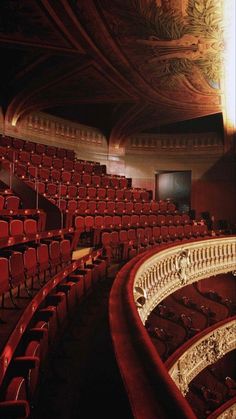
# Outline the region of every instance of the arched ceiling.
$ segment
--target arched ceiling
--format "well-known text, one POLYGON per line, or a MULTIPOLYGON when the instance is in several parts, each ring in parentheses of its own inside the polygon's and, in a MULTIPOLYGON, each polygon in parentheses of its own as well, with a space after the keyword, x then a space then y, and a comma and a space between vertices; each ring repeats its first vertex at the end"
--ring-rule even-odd
POLYGON ((153 131, 164 125, 214 114, 221 112, 221 93, 219 83, 221 75, 222 23, 220 1, 207 0, 58 0, 53 2, 49 0, 30 1, 26 0, 0 0, 1 83, 0 88, 3 110, 8 121, 13 124, 28 113, 39 110, 44 111, 83 123, 83 121, 102 129, 108 137, 111 144, 123 144, 128 135, 145 131, 153 131))

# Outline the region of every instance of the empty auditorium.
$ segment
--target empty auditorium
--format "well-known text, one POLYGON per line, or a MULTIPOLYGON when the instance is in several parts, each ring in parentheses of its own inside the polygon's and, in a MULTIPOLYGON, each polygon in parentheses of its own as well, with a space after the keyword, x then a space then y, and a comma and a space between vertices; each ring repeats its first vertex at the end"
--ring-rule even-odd
POLYGON ((0 19, 1 77, 0 82, 0 419, 235 419, 236 415, 236 80, 236 6, 234 0, 0 0, 0 19))

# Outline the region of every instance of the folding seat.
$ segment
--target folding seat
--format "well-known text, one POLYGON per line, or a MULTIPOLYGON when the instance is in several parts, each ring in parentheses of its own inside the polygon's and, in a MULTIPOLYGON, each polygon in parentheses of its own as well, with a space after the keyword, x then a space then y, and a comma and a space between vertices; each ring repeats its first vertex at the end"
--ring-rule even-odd
POLYGON ((112 225, 113 223, 113 228, 118 229, 120 229, 122 225, 121 218, 122 217, 118 215, 114 215, 113 218, 112 225))
POLYGON ((141 214, 139 217, 139 225, 142 227, 146 227, 148 224, 148 216, 144 214, 141 214))
POLYGON ((91 292, 92 284, 92 270, 90 269, 84 269, 78 268, 72 273, 74 274, 70 274, 69 279, 71 281, 75 281, 78 283, 79 287, 80 294, 79 296, 79 300, 81 300, 83 296, 88 294, 91 292))
POLYGON ((85 228, 85 218, 81 216, 76 216, 75 219, 75 229, 81 232, 83 232, 85 228))
POLYGON ((84 165, 84 172, 87 173, 92 174, 93 172, 94 165, 88 162, 85 162, 84 165))
POLYGON ((158 226, 166 225, 166 219, 165 215, 159 214, 157 217, 157 222, 158 226))
MULTIPOLYGON (((10 285, 10 283, 9 278, 10 280, 9 273, 9 262, 7 257, 4 257, 0 256, 0 270, 1 274, 0 287, 0 294, 2 301, 2 308, 4 308, 4 297, 5 293, 9 291, 10 285)), ((1 322, 1 316, 0 318, 0 324, 1 322)))
POLYGON ((133 247, 132 246, 129 241, 128 234, 127 230, 125 230, 121 229, 119 232, 120 254, 122 260, 127 260, 128 258, 129 253, 129 249, 133 247))
POLYGON ((33 166, 37 166, 37 168, 40 164, 41 166, 42 159, 42 155, 36 154, 31 154, 30 160, 33 166))
POLYGON ((77 197, 77 187, 73 185, 69 185, 67 188, 67 195, 69 199, 77 197))
POLYGON ((168 202, 163 200, 164 201, 159 201, 159 210, 161 214, 166 214, 167 212, 168 206, 168 202))
POLYGON ((110 184, 113 189, 115 189, 119 188, 119 178, 115 177, 112 176, 110 179, 110 184))
POLYGON ((96 215, 94 218, 94 228, 97 229, 103 229, 104 227, 104 217, 100 215, 96 215))
POLYGON ((25 141, 21 139, 17 138, 13 138, 12 143, 13 148, 15 148, 21 150, 23 149, 25 141))
POLYGON ((153 229, 153 237, 155 242, 157 243, 161 243, 162 240, 160 227, 158 226, 154 226, 153 229))
POLYGON ((150 206, 151 206, 150 202, 144 202, 142 205, 142 212, 143 214, 147 214, 147 216, 150 212, 151 211, 150 206))
POLYGON ((35 280, 38 279, 38 267, 36 250, 34 247, 28 246, 20 246, 19 249, 22 252, 24 265, 26 281, 30 281, 30 288, 33 289, 34 287, 35 280))
POLYGON ((79 200, 80 199, 85 199, 87 195, 87 191, 85 186, 79 186, 77 190, 79 200))
POLYGON ((200 225, 198 224, 193 224, 192 227, 192 236, 196 238, 200 237, 201 236, 201 232, 200 225))
POLYGON ((35 150, 37 154, 45 154, 46 150, 46 145, 40 143, 36 143, 36 150, 35 150))
POLYGON ((122 189, 116 189, 115 193, 116 195, 116 201, 122 201, 124 198, 124 192, 126 192, 122 189))
POLYGON ((102 176, 101 179, 101 187, 106 188, 110 187, 111 186, 110 183, 110 176, 102 176))
POLYGON ((59 182, 61 178, 61 174, 60 170, 53 168, 50 173, 50 177, 53 182, 59 182))
MULTIPOLYGON (((10 291, 15 288, 18 287, 18 294, 16 295, 20 296, 20 287, 23 283, 24 284, 28 294, 28 288, 26 282, 24 264, 23 257, 22 253, 18 251, 8 250, 4 250, 4 256, 8 257, 9 261, 9 267, 10 279, 11 289, 10 291)), ((13 301, 13 297, 11 293, 12 302, 13 301)), ((16 305, 14 302, 12 303, 16 305)))
POLYGON ((49 263, 49 255, 48 244, 46 243, 35 243, 34 246, 36 250, 37 261, 38 265, 38 270, 39 280, 43 282, 44 282, 48 279, 49 275, 50 264, 49 263))
POLYGON ((127 188, 127 179, 125 177, 121 177, 119 180, 119 188, 123 189, 121 188, 127 188))
POLYGON ((0 195, 0 211, 4 209, 5 199, 3 195, 0 195))
POLYGON ((129 202, 125 202, 125 212, 126 214, 130 214, 130 216, 133 212, 133 205, 134 205, 132 201, 127 201, 129 202))
POLYGON ((96 201, 92 200, 89 200, 87 203, 87 214, 94 215, 97 213, 97 209, 96 208, 97 204, 96 201))
POLYGON ((169 226, 174 224, 174 219, 173 215, 168 214, 167 216, 166 214, 166 225, 168 225, 169 226))
POLYGON ((61 268, 60 248, 59 242, 55 240, 50 240, 52 241, 46 240, 48 241, 45 241, 47 245, 48 244, 49 255, 50 271, 51 275, 55 275, 61 268))
POLYGON ((9 235, 9 226, 8 221, 2 220, 0 220, 0 240, 4 239, 8 239, 9 235))
POLYGON ((74 160, 76 156, 75 157, 75 153, 74 150, 72 150, 66 149, 66 157, 71 160, 74 160))
POLYGON ((157 216, 153 214, 152 214, 148 216, 148 222, 149 226, 153 226, 157 225, 157 216))
POLYGON ((84 223, 85 227, 85 231, 89 232, 93 229, 94 225, 94 217, 89 215, 87 215, 86 217, 85 215, 84 223))
POLYGON ((42 158, 42 159, 41 163, 42 167, 46 168, 50 168, 52 167, 52 163, 53 161, 52 157, 51 157, 47 155, 43 155, 42 158))
POLYGON ((5 209, 11 210, 15 210, 19 209, 20 205, 20 198, 14 195, 10 195, 5 197, 5 209))
POLYGON ((66 172, 65 170, 61 172, 61 180, 64 184, 65 183, 69 184, 71 180, 71 174, 72 176, 71 172, 67 171, 66 172))
POLYGON ((52 156, 56 156, 57 152, 57 147, 53 146, 51 146, 47 145, 46 152, 45 150, 46 155, 52 157, 52 156))
POLYGON ((209 234, 208 229, 206 224, 200 224, 200 236, 203 237, 208 236, 209 234))
POLYGON ((6 388, 0 400, 0 417, 3 419, 26 419, 30 418, 30 404, 27 399, 28 397, 26 389, 26 379, 22 376, 12 376, 8 381, 6 388))
POLYGON ((67 207, 67 203, 66 199, 60 198, 57 200, 57 205, 61 211, 66 211, 67 207))
POLYGON ((24 150, 31 152, 35 152, 35 149, 36 143, 35 143, 31 141, 25 141, 24 148, 24 150))
POLYGON ((25 164, 17 163, 14 166, 14 171, 15 175, 19 176, 17 177, 21 177, 23 178, 27 177, 27 166, 25 164))
POLYGON ((90 186, 92 182, 91 175, 87 173, 83 173, 85 174, 82 174, 82 184, 86 186, 90 186))
POLYGON ((64 293, 66 297, 66 313, 68 313, 68 316, 71 317, 73 316, 75 308, 79 299, 78 283, 76 281, 70 280, 67 278, 62 282, 58 284, 57 288, 57 292, 60 293, 64 293))
POLYGON ((139 225, 139 215, 136 214, 132 214, 131 217, 131 226, 134 227, 138 227, 139 225))
POLYGON ((184 233, 184 229, 183 225, 179 225, 177 226, 176 227, 176 232, 177 236, 180 240, 184 240, 183 239, 185 235, 184 233))
POLYGON ((72 175, 71 183, 78 186, 79 185, 81 184, 81 174, 77 172, 74 172, 72 175))
POLYGON ((170 237, 169 235, 168 226, 164 225, 161 225, 160 230, 161 228, 161 236, 163 241, 165 242, 169 241, 170 237))
POLYGON ((47 183, 46 187, 46 191, 47 195, 51 196, 55 196, 57 192, 57 185, 54 183, 47 183))
POLYGON ((142 210, 142 203, 140 202, 135 202, 134 205, 134 213, 137 214, 141 214, 142 210))
POLYGON ((141 201, 144 202, 149 201, 149 192, 147 191, 141 191, 140 196, 141 201))
POLYGON ((44 167, 38 169, 38 178, 39 178, 44 181, 48 181, 50 177, 50 170, 47 168, 42 168, 44 167))
POLYGON ((1 135, 0 139, 1 141, 1 145, 9 147, 12 147, 12 138, 4 135, 1 135))
POLYGON ((131 224, 131 219, 130 215, 122 215, 122 227, 125 228, 129 228, 131 224))
POLYGON ((56 156, 61 159, 64 159, 62 158, 66 157, 67 154, 67 150, 63 148, 57 148, 56 152, 56 156))
POLYGON ((113 201, 115 200, 115 189, 108 188, 107 191, 107 199, 113 201))
POLYGON ((69 199, 67 202, 67 209, 68 211, 73 213, 76 212, 77 208, 77 201, 73 199, 69 199))
POLYGON ((98 188, 97 191, 97 198, 98 200, 102 200, 106 199, 106 189, 101 187, 102 188, 98 188))
POLYGON ((77 213, 83 215, 87 212, 87 205, 88 205, 87 201, 83 200, 78 200, 77 205, 77 213))
POLYGON ((190 224, 186 224, 185 226, 184 224, 184 237, 187 238, 191 238, 192 236, 192 226, 190 224))
POLYGON ((24 225, 24 233, 28 236, 32 235, 36 235, 38 233, 38 229, 37 222, 35 219, 30 218, 26 218, 23 223, 24 225))
POLYGON ((23 225, 23 221, 18 219, 12 219, 9 224, 9 228, 10 236, 14 237, 16 236, 20 236, 22 237, 24 233, 23 225))
POLYGON ((97 213, 100 214, 104 214, 106 211, 106 202, 104 201, 98 201, 97 204, 97 213))
POLYGON ((71 262, 71 245, 70 240, 66 239, 63 239, 59 241, 60 247, 61 261, 62 267, 66 266, 67 264, 71 262))
POLYGON ((132 199, 132 191, 130 189, 126 189, 125 191, 124 189, 124 200, 127 201, 131 201, 132 199))
POLYGON ((101 177, 98 175, 92 175, 91 180, 92 185, 96 187, 100 187, 101 183, 101 177))
POLYGON ((182 214, 182 224, 184 225, 192 223, 191 222, 190 218, 188 214, 182 214))
POLYGON ((175 216, 174 214, 173 221, 174 225, 177 226, 183 224, 181 215, 176 214, 175 216))
POLYGON ((108 201, 106 204, 106 213, 109 214, 114 214, 115 212, 115 208, 116 206, 114 201, 108 201))
POLYGON ((148 244, 150 244, 148 243, 152 244, 154 243, 153 236, 153 231, 152 227, 146 226, 144 229, 144 235, 147 240, 148 244))
POLYGON ((54 169, 61 170, 63 166, 63 160, 64 159, 60 158, 57 157, 53 159, 52 166, 54 169))
POLYGON ((124 212, 125 214, 125 203, 123 201, 119 201, 115 203, 115 205, 116 213, 122 215, 124 212))
POLYGON ((178 238, 177 231, 177 227, 173 225, 169 225, 168 230, 170 239, 172 240, 176 240, 178 238))
POLYGON ((111 229, 113 226, 113 217, 109 215, 105 215, 104 218, 104 228, 109 229, 111 229))
POLYGON ((174 203, 170 202, 168 202, 167 209, 169 213, 174 215, 176 211, 176 205, 174 203))
POLYGON ((132 191, 132 195, 133 201, 137 202, 135 201, 140 201, 141 197, 140 195, 140 191, 138 190, 134 190, 132 191))
POLYGON ((57 185, 57 193, 58 197, 65 197, 67 194, 67 186, 60 183, 60 184, 57 185))
POLYGON ((159 210, 159 203, 156 201, 151 201, 150 206, 151 206, 150 210, 151 208, 151 212, 154 212, 152 213, 157 214, 159 210))
POLYGON ((80 161, 76 161, 74 164, 74 169, 75 171, 81 173, 81 175, 84 171, 84 166, 82 162, 80 161))
POLYGON ((96 199, 97 195, 97 191, 95 187, 88 187, 87 190, 87 199, 92 199, 92 200, 96 199))
POLYGON ((120 258, 119 238, 119 234, 118 231, 112 231, 110 234, 110 242, 112 258, 115 260, 119 260, 120 258))
POLYGON ((5 157, 6 159, 12 161, 10 162, 15 162, 18 158, 18 151, 15 149, 10 148, 8 149, 7 147, 5 157))
POLYGON ((139 226, 136 231, 137 240, 138 252, 143 251, 149 247, 149 244, 147 239, 145 235, 145 231, 144 228, 140 228, 139 226))
POLYGON ((64 169, 65 170, 69 172, 73 172, 71 171, 74 170, 74 164, 73 160, 68 159, 64 159, 63 165, 64 169))
POLYGON ((27 165, 30 161, 30 152, 23 150, 24 151, 20 151, 18 156, 18 160, 21 162, 27 163, 27 165))

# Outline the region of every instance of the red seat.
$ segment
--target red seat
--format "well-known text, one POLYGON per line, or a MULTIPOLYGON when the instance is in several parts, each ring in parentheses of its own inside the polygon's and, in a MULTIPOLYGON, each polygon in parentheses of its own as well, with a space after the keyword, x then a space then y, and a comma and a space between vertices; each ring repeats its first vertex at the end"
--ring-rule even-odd
POLYGON ((63 159, 58 157, 57 157, 53 159, 53 163, 52 165, 54 169, 56 169, 61 170, 63 166, 63 159))
POLYGON ((71 185, 67 187, 67 192, 68 198, 73 198, 77 197, 77 186, 71 185))
POLYGON ((56 156, 57 151, 57 147, 53 146, 51 146, 47 145, 46 151, 46 155, 49 156, 56 156))
POLYGON ((27 399, 26 388, 26 381, 24 377, 18 376, 13 376, 10 380, 0 402, 0 417, 3 419, 28 419, 30 416, 30 407, 29 403, 27 399))
POLYGON ((133 214, 131 216, 131 226, 134 227, 138 227, 139 225, 139 215, 133 214))
POLYGON ((169 226, 174 224, 174 219, 173 215, 168 214, 167 216, 166 214, 166 225, 170 225, 169 226))
POLYGON ((5 202, 5 199, 3 195, 0 195, 0 211, 3 210, 5 202))
POLYGON ((46 145, 40 143, 36 143, 36 153, 41 154, 42 154, 46 152, 46 145))
POLYGON ((150 210, 151 206, 150 202, 144 202, 142 205, 142 213, 147 214, 149 214, 151 210, 151 208, 150 210))
POLYGON ((88 162, 85 162, 84 165, 84 172, 87 173, 92 174, 93 172, 94 165, 88 162))
POLYGON ((116 192, 116 200, 118 201, 122 201, 124 198, 124 190, 122 189, 116 189, 115 194, 116 192))
POLYGON ((93 175, 91 181, 92 181, 92 185, 94 185, 96 187, 100 187, 101 183, 101 177, 98 175, 93 175))
POLYGON ((77 186, 81 184, 81 174, 77 172, 75 172, 72 174, 72 178, 71 180, 72 184, 77 185, 77 186))
POLYGON ((50 240, 52 241, 47 241, 48 245, 49 253, 49 257, 50 269, 51 275, 55 275, 61 268, 61 267, 60 246, 58 241, 54 240, 50 240))
POLYGON ((157 218, 157 222, 158 226, 161 226, 166 225, 166 219, 165 215, 158 215, 157 218))
POLYGON ((122 227, 127 228, 129 228, 131 224, 131 219, 130 215, 123 215, 122 218, 122 227))
POLYGON ((63 164, 64 170, 71 172, 74 168, 74 162, 72 160, 68 159, 65 158, 63 164))
POLYGON ((58 199, 57 202, 57 204, 60 210, 62 211, 66 211, 67 207, 67 201, 64 199, 58 199))
POLYGON ((39 168, 38 171, 38 177, 42 180, 48 181, 50 177, 50 170, 47 168, 41 167, 43 168, 39 168))
POLYGON ((162 214, 166 214, 168 207, 168 202, 166 201, 160 201, 159 204, 159 210, 162 214))
POLYGON ((176 228, 176 233, 178 238, 181 240, 183 239, 185 234, 184 233, 184 227, 182 225, 178 225, 176 228))
POLYGON ((33 219, 28 218, 24 220, 24 231, 26 235, 36 235, 38 231, 37 221, 33 219))
POLYGON ((129 201, 133 200, 132 199, 132 191, 128 189, 126 190, 124 190, 124 200, 129 201))
POLYGON ((56 153, 57 157, 61 159, 62 159, 67 156, 67 150, 63 148, 57 148, 56 153))
POLYGON ((169 233, 168 226, 164 225, 161 225, 161 236, 163 241, 169 241, 170 238, 169 233))
POLYGON ((19 209, 20 203, 20 198, 16 196, 12 195, 5 197, 5 209, 11 210, 15 210, 19 209))
POLYGON ((84 170, 84 166, 82 162, 78 161, 77 160, 74 164, 74 169, 75 171, 80 173, 82 174, 84 170))
POLYGON ((152 214, 148 216, 148 222, 150 226, 154 226, 157 225, 157 216, 153 214, 152 214))
POLYGON ((32 153, 34 154, 31 154, 31 156, 30 160, 33 166, 39 166, 41 163, 42 159, 42 155, 36 153, 32 153))
POLYGON ((1 274, 0 287, 0 296, 2 296, 2 307, 4 307, 4 294, 8 291, 9 291, 10 286, 9 277, 9 262, 7 258, 5 257, 0 257, 0 270, 1 274))
POLYGON ((78 200, 77 205, 77 213, 83 215, 87 212, 87 208, 88 204, 87 201, 83 200, 78 200))
POLYGON ((179 225, 183 224, 182 219, 182 217, 180 215, 176 214, 175 216, 174 214, 173 221, 174 225, 178 226, 179 225))
POLYGON ((125 203, 122 201, 117 202, 115 203, 116 213, 122 215, 124 212, 125 214, 125 203))
POLYGON ((129 202, 125 202, 125 212, 126 214, 130 214, 130 216, 133 212, 133 205, 134 205, 132 201, 127 201, 129 202))
POLYGON ((79 186, 78 189, 78 197, 81 199, 87 198, 86 197, 87 194, 86 187, 82 186, 79 186))
POLYGON ((86 186, 90 186, 92 182, 91 175, 87 173, 84 173, 82 176, 82 184, 84 184, 86 186))
POLYGON ((67 194, 67 186, 60 183, 59 185, 58 183, 57 189, 57 193, 58 197, 65 197, 67 194))
POLYGON ((115 198, 115 189, 108 188, 107 191, 107 199, 109 200, 113 200, 114 202, 115 198))
POLYGON ((75 229, 80 231, 83 232, 85 228, 84 217, 80 216, 76 216, 75 219, 75 229))
POLYGON ((115 177, 112 176, 110 179, 110 185, 111 185, 113 189, 115 189, 119 188, 119 178, 115 177))
POLYGON ((127 178, 123 177, 119 179, 119 187, 122 188, 127 188, 127 183, 128 185, 127 178))
POLYGON ((18 156, 19 161, 26 163, 29 163, 30 161, 30 152, 26 151, 20 151, 19 155, 18 156))
POLYGON ((113 223, 113 228, 120 229, 122 227, 121 216, 119 215, 114 215, 113 218, 112 225, 113 223))
POLYGON ((25 141, 24 148, 24 150, 31 152, 35 152, 35 148, 36 144, 34 142, 30 141, 25 141))
POLYGON ((0 239, 7 239, 9 236, 9 225, 7 221, 1 220, 0 221, 0 239))
POLYGON ((106 205, 106 213, 110 215, 114 214, 115 212, 115 202, 113 201, 108 201, 106 205))
POLYGON ((101 179, 101 186, 105 188, 108 188, 110 185, 110 176, 103 176, 101 179))
POLYGON ((156 214, 158 213, 159 209, 159 205, 157 201, 151 201, 151 211, 156 214))
POLYGON ((47 155, 43 155, 42 157, 42 161, 41 163, 43 167, 48 168, 52 167, 52 163, 53 161, 52 157, 47 155))
POLYGON ((153 236, 154 240, 156 243, 160 243, 161 241, 161 234, 160 227, 158 226, 154 226, 153 229, 153 236))
POLYGON ((65 170, 61 172, 61 180, 64 184, 65 183, 69 184, 71 180, 71 172, 67 171, 66 172, 65 170))
POLYGON ((169 235, 170 239, 172 240, 176 240, 178 237, 177 231, 177 227, 173 225, 171 225, 168 227, 169 235))
POLYGON ((105 215, 104 218, 104 228, 111 229, 113 226, 113 217, 109 215, 105 215))
POLYGON ((36 250, 34 247, 22 246, 21 245, 20 249, 23 255, 24 266, 25 270, 25 274, 26 280, 30 280, 31 286, 30 284, 31 289, 34 288, 34 284, 38 274, 38 267, 36 250))
POLYGON ((10 236, 14 237, 17 236, 23 236, 24 231, 23 226, 23 221, 22 221, 18 219, 14 219, 10 221, 9 229, 10 233, 10 236))
POLYGON ((184 236, 187 238, 191 238, 192 236, 192 226, 190 224, 186 224, 185 226, 184 224, 184 236))
POLYGON ((85 216, 84 223, 85 227, 85 231, 89 232, 93 229, 94 225, 94 217, 89 215, 87 216, 85 216))
POLYGON ((54 183, 47 183, 46 189, 46 193, 51 196, 51 195, 54 196, 56 195, 57 191, 57 185, 54 183))
POLYGON ((97 199, 98 199, 102 200, 106 198, 106 189, 104 188, 98 188, 97 191, 97 199))
POLYGON ((148 224, 148 216, 144 214, 141 214, 139 217, 139 225, 143 227, 147 226, 148 224))
POLYGON ((59 182, 61 177, 61 173, 60 170, 53 168, 55 169, 52 169, 50 174, 51 180, 55 182, 59 182))
POLYGON ((72 199, 71 199, 67 201, 67 210, 70 212, 74 213, 77 209, 77 201, 72 199))
POLYGON ((91 199, 93 199, 91 200, 96 199, 97 195, 97 192, 95 187, 88 187, 87 190, 87 198, 91 199))
POLYGON ((49 270, 50 266, 49 261, 49 256, 48 245, 44 243, 40 243, 35 245, 37 258, 38 267, 39 279, 44 282, 49 276, 49 270))
POLYGON ((104 201, 98 201, 97 204, 97 213, 100 214, 104 214, 106 210, 106 202, 104 201))
POLYGON ((70 262, 71 260, 71 245, 69 240, 67 239, 63 239, 59 242, 60 246, 61 260, 62 266, 64 266, 70 262))

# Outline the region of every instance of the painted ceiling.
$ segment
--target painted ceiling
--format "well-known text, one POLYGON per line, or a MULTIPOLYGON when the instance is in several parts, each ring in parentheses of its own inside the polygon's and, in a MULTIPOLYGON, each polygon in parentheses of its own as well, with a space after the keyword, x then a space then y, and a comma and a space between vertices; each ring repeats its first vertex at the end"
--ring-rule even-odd
POLYGON ((17 124, 20 118, 33 111, 45 111, 83 123, 84 118, 96 126, 103 129, 112 144, 122 144, 128 136, 140 132, 154 130, 164 125, 220 113, 221 109, 221 94, 220 81, 222 73, 223 31, 221 1, 210 0, 58 0, 53 2, 49 0, 28 1, 24 0, 0 0, 0 11, 1 82, 0 87, 1 101, 5 116, 10 123, 17 124))

